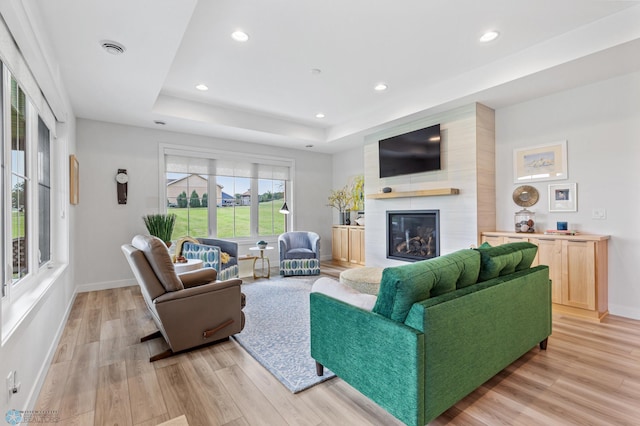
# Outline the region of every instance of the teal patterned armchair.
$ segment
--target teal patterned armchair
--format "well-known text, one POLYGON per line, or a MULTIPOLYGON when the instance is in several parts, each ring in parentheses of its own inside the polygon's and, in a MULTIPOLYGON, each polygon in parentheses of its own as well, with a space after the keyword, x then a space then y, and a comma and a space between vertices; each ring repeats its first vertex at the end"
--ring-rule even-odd
POLYGON ((182 256, 188 259, 199 259, 203 260, 203 268, 214 268, 218 273, 218 280, 222 281, 239 277, 238 258, 238 243, 226 240, 203 238, 197 238, 199 244, 187 241, 182 246, 182 256), (224 263, 223 255, 225 252, 228 256, 228 260, 224 263))

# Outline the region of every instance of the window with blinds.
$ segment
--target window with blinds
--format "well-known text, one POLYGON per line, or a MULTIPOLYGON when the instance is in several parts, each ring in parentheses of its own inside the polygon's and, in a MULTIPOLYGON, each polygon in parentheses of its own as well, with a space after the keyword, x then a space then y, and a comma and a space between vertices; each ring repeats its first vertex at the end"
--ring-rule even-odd
POLYGON ((285 231, 286 216, 278 213, 287 198, 287 190, 290 185, 291 161, 271 158, 254 157, 235 153, 218 153, 184 150, 165 149, 164 156, 166 183, 166 200, 168 212, 177 214, 176 225, 172 236, 174 240, 183 236, 200 237, 234 238, 265 237, 280 234, 285 231))

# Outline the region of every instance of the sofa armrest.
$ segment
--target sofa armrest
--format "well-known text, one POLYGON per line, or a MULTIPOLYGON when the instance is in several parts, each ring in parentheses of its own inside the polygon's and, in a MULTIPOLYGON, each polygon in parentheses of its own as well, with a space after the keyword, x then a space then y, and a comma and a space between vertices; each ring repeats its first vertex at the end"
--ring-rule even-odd
POLYGON ((424 401, 422 397, 424 386, 424 334, 412 328, 382 316, 353 306, 320 293, 311 293, 310 300, 311 357, 407 424, 421 424, 424 401))

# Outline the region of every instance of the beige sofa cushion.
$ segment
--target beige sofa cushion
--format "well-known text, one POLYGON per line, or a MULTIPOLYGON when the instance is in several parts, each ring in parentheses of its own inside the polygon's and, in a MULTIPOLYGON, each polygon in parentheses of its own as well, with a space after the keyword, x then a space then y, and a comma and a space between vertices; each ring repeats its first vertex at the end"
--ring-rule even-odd
POLYGON ((147 260, 166 291, 170 292, 185 289, 177 275, 166 244, 158 238, 150 235, 136 235, 132 241, 132 245, 143 252, 147 260))
POLYGON ((376 296, 370 294, 362 293, 342 283, 327 277, 322 277, 314 282, 311 292, 321 293, 349 304, 371 312, 376 301, 376 296))

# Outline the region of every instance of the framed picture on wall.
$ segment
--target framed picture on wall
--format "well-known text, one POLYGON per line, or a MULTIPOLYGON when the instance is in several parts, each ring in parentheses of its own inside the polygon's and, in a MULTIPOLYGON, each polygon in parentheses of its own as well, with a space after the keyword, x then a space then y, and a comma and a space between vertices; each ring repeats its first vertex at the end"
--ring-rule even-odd
POLYGON ((514 150, 513 166, 514 168, 514 182, 519 183, 537 181, 559 180, 568 178, 567 167, 567 141, 561 141, 555 143, 535 146, 514 150))
POLYGON ((577 211, 577 183, 567 183, 565 184, 550 184, 548 189, 549 205, 549 212, 573 212, 577 211))
POLYGON ((70 193, 70 204, 75 205, 79 204, 79 163, 77 157, 74 155, 70 155, 69 161, 70 193))

